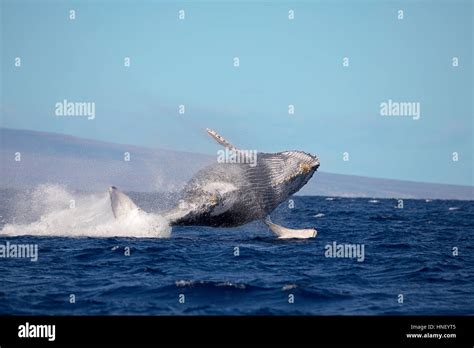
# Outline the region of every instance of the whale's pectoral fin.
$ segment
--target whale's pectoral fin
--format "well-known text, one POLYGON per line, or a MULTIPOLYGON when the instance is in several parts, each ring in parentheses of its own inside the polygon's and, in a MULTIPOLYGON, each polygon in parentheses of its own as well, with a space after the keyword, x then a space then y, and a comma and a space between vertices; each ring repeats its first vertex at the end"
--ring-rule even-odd
POLYGON ((273 232, 281 239, 288 239, 292 238, 299 239, 303 239, 312 238, 316 237, 317 233, 316 229, 313 228, 309 229, 290 229, 276 224, 272 222, 268 215, 263 221, 270 229, 273 232))
POLYGON ((243 163, 254 164, 256 165, 256 155, 252 153, 251 152, 250 154, 248 150, 240 150, 215 131, 208 128, 206 130, 210 136, 214 139, 221 145, 228 149, 230 151, 237 156, 241 157, 243 163))
POLYGON ((118 219, 128 215, 133 212, 139 211, 140 209, 129 197, 120 191, 114 186, 112 186, 108 189, 111 202, 112 212, 113 210, 114 217, 118 219))
POLYGON ((208 128, 206 128, 207 133, 220 144, 225 147, 232 151, 238 151, 238 149, 215 131, 208 128))

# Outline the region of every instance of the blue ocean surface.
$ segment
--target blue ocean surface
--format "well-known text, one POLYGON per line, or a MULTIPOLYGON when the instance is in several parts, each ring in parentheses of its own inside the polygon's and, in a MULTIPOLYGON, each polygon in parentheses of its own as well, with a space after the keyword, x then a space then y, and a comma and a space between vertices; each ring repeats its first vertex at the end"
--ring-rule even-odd
MULTIPOLYGON (((286 201, 271 215, 274 222, 292 228, 317 227, 317 238, 302 240, 278 240, 261 221, 234 228, 174 227, 170 238, 144 238, 38 237, 32 236, 10 237, 0 236, 0 243, 38 244, 38 261, 16 258, 0 258, 0 314, 7 315, 474 315, 474 201, 404 200, 402 209, 398 209, 396 199, 336 198, 295 196, 293 209, 286 201), (334 243, 364 245, 364 259, 327 257, 326 250, 334 243), (70 303, 72 293, 76 303, 70 303)), ((9 220, 7 205, 2 205, 2 224, 9 220)))

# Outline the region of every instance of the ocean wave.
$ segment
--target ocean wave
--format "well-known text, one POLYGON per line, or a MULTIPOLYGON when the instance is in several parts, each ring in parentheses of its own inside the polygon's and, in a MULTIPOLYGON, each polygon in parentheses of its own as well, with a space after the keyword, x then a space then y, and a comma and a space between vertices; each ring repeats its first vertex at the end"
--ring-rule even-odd
POLYGON ((398 215, 375 215, 377 216, 373 216, 369 217, 370 220, 377 221, 394 221, 403 220, 405 219, 398 215))
POLYGON ((228 281, 218 282, 213 281, 195 280, 179 280, 175 282, 176 287, 203 287, 226 288, 230 288, 243 290, 248 289, 249 285, 242 283, 236 283, 228 281))

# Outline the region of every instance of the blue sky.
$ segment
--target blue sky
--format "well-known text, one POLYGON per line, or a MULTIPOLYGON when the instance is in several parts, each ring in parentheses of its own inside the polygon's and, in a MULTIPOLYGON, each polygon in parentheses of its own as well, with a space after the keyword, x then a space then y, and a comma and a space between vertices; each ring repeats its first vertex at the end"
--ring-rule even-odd
POLYGON ((214 128, 241 148, 270 152, 299 149, 318 154, 321 159, 321 170, 337 173, 429 182, 473 185, 472 165, 473 137, 473 7, 471 1, 256 1, 198 1, 182 2, 160 1, 21 1, 2 0, 2 46, 1 125, 5 127, 55 132, 106 141, 215 154, 216 146, 202 131, 207 127, 214 128), (63 100, 96 102, 96 119, 55 117, 55 104, 63 100), (390 100, 404 102, 420 102, 421 119, 380 116, 380 103, 390 100), (288 115, 288 104, 295 104, 295 115, 288 115), (185 10, 186 20, 178 20, 179 9, 185 10), (240 57, 240 68, 233 67, 233 57, 240 57), (184 115, 177 113, 180 103, 187 107, 184 115), (131 67, 124 67, 124 57, 131 57, 131 67), (459 67, 452 67, 452 57, 459 57, 459 67), (70 9, 76 10, 76 20, 69 20, 70 9), (288 20, 289 9, 295 10, 295 20, 288 20), (14 67, 15 57, 21 57, 21 68, 14 67), (452 162, 452 152, 459 152, 459 161, 452 162), (404 10, 404 20, 397 19, 399 8, 404 10), (349 67, 343 67, 343 57, 349 57, 349 67), (343 161, 343 152, 349 152, 349 161, 343 161))

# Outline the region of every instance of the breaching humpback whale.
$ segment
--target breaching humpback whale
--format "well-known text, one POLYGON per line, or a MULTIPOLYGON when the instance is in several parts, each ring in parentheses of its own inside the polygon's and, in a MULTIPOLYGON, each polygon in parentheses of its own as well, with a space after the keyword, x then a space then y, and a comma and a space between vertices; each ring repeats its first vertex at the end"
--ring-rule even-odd
MULTIPOLYGON (((161 214, 171 226, 180 225, 192 226, 235 227, 256 220, 261 220, 280 238, 310 238, 315 237, 317 232, 314 228, 306 229, 290 229, 271 222, 269 215, 277 206, 299 190, 307 183, 320 165, 318 157, 301 151, 286 151, 277 153, 257 153, 256 162, 250 165, 248 160, 241 163, 216 163, 208 166, 199 171, 185 186, 182 192, 182 198, 178 206, 161 214)), ((141 211, 130 198, 113 186, 109 190, 113 214, 118 219, 134 211, 141 211)), ((241 158, 245 157, 248 152, 238 149, 213 130, 207 129, 208 134, 229 151, 241 158)))

